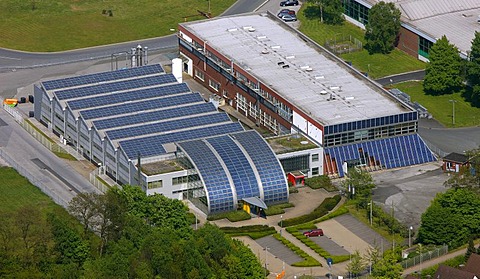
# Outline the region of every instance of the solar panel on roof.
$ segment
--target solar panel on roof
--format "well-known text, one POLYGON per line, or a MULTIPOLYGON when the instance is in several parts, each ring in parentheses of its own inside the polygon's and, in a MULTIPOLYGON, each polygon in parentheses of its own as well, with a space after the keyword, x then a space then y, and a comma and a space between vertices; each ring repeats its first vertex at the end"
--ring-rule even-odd
POLYGON ((54 80, 41 82, 46 90, 50 90, 70 87, 115 80, 153 74, 165 72, 164 71, 160 64, 157 64, 140 67, 118 70, 116 71, 104 72, 80 76, 54 80))
POLYGON ((119 144, 129 159, 136 159, 139 153, 143 157, 149 157, 164 154, 165 151, 162 145, 167 143, 171 143, 214 136, 236 132, 243 131, 241 124, 235 122, 226 124, 195 129, 171 133, 140 138, 120 141, 119 144))
POLYGON ((141 77, 134 79, 127 80, 101 84, 69 89, 61 90, 55 92, 57 99, 62 100, 84 97, 92 96, 107 93, 139 88, 144 87, 157 85, 167 83, 165 82, 172 79, 172 75, 168 74, 164 75, 160 75, 144 77, 141 77))
POLYGON ((212 103, 201 103, 197 104, 181 107, 134 114, 135 115, 126 115, 113 118, 98 120, 93 121, 94 126, 99 130, 109 129, 109 128, 125 126, 132 125, 140 123, 156 121, 172 118, 198 114, 209 112, 213 112, 217 110, 212 103))
POLYGON ((205 125, 230 121, 230 119, 227 114, 223 113, 217 113, 213 114, 205 115, 194 117, 184 118, 170 121, 160 122, 125 128, 114 130, 106 131, 106 135, 112 140, 116 140, 121 138, 125 138, 158 133, 189 128, 202 126, 205 125))
POLYGON ((325 148, 325 154, 329 154, 329 156, 337 165, 340 177, 345 176, 341 165, 345 162, 352 164, 356 162, 370 166, 376 166, 387 169, 408 166, 423 163, 435 161, 435 157, 425 144, 418 134, 413 134, 384 139, 380 139, 372 141, 340 146, 325 148))
POLYGON ((203 98, 199 94, 187 93, 188 94, 179 95, 168 97, 144 101, 127 103, 118 105, 111 106, 80 111, 80 115, 82 116, 84 120, 111 116, 118 115, 147 110, 155 109, 165 107, 170 107, 185 104, 203 101, 203 98))
MULTIPOLYGON (((97 107, 112 104, 138 100, 164 96, 177 94, 180 93, 189 92, 190 90, 184 82, 180 84, 175 84, 156 87, 125 92, 109 94, 110 95, 106 96, 105 95, 69 101, 67 103, 69 107, 73 110, 78 110, 87 108, 92 107, 97 107)), ((172 75, 173 80, 167 81, 170 82, 177 81, 172 75)))
POLYGON ((245 156, 243 152, 235 142, 227 135, 224 136, 215 137, 207 139, 207 140, 219 155, 226 166, 232 178, 236 192, 238 200, 250 197, 260 197, 260 191, 255 174, 248 160, 245 156))
POLYGON ((288 186, 285 179, 285 174, 277 158, 271 149, 265 141, 256 131, 251 130, 246 132, 232 134, 232 137, 241 144, 241 145, 246 151, 253 162, 259 174, 262 183, 264 194, 264 201, 267 203, 282 201, 287 200, 288 196, 288 186))
POLYGON ((209 202, 209 212, 233 210, 235 206, 234 201, 233 194, 229 179, 222 166, 222 165, 209 147, 202 140, 194 140, 196 141, 191 141, 179 143, 179 145, 186 153, 196 167, 203 182, 206 188, 209 202))

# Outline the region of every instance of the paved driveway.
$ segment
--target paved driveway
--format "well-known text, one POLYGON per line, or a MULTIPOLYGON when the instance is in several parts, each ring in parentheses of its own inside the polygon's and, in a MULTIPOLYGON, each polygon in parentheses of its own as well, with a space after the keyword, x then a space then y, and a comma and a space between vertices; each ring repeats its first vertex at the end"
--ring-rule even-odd
POLYGON ((325 236, 314 237, 310 237, 310 239, 326 251, 332 255, 348 255, 349 253, 350 252, 343 248, 345 247, 336 243, 332 238, 327 235, 323 235, 325 236))
POLYGON ((345 214, 334 218, 334 219, 347 229, 353 233, 371 246, 376 246, 380 248, 385 247, 390 247, 390 242, 376 232, 371 228, 349 214, 345 214))
POLYGON ((268 247, 268 252, 285 262, 286 264, 291 265, 298 262, 303 261, 303 258, 298 255, 284 245, 279 241, 272 236, 268 236, 255 240, 262 247, 268 247))

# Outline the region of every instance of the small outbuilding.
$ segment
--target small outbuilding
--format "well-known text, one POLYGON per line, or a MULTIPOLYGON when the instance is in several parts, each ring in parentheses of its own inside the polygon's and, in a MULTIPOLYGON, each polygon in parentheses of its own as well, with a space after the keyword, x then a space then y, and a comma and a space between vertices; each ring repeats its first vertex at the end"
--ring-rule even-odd
POLYGON ((443 167, 444 172, 453 172, 458 173, 462 167, 468 167, 469 165, 469 161, 468 156, 454 152, 447 155, 443 158, 443 167))

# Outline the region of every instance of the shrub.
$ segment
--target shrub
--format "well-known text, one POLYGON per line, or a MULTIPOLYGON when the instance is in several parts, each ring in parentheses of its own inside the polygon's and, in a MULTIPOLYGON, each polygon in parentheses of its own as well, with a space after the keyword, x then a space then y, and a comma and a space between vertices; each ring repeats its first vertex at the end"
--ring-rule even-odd
POLYGON ((278 240, 280 241, 287 247, 305 260, 297 263, 295 263, 291 266, 300 266, 304 267, 313 266, 322 266, 322 264, 295 245, 285 238, 277 234, 272 235, 278 240))
POLYGON ((232 227, 224 227, 220 228, 224 233, 229 235, 232 236, 248 236, 252 238, 252 239, 256 239, 277 233, 274 227, 270 227, 266 225, 250 225, 252 226, 232 227))
POLYGON ((246 212, 242 210, 238 210, 236 211, 226 212, 214 214, 209 215, 207 218, 208 221, 220 220, 221 219, 227 218, 229 221, 234 222, 246 220, 251 219, 251 215, 246 212))
POLYGON ((310 213, 308 214, 284 220, 281 224, 279 221, 279 225, 282 225, 285 227, 301 224, 309 222, 321 217, 328 213, 328 211, 332 210, 341 199, 340 195, 335 195, 337 196, 327 198, 315 209, 310 213))
POLYGON ((289 194, 296 193, 298 193, 299 192, 297 187, 293 186, 291 187, 289 187, 289 194))
POLYGON ((305 179, 305 185, 313 189, 316 189, 323 188, 329 192, 338 190, 332 183, 329 177, 325 175, 319 175, 321 176, 317 176, 305 179))
POLYGON ((265 211, 265 214, 268 216, 276 215, 285 213, 284 207, 285 208, 295 207, 294 206, 294 205, 290 203, 285 203, 281 204, 269 206, 265 211))

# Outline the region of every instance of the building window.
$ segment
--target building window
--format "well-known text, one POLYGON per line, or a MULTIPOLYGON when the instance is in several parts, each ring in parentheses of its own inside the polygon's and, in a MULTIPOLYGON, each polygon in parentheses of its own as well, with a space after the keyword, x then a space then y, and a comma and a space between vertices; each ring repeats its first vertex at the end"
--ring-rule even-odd
POLYGON ((312 169, 312 175, 318 175, 319 173, 319 168, 317 167, 313 168, 312 169))
POLYGON ((422 37, 419 37, 419 55, 424 56, 422 57, 428 58, 429 56, 429 54, 428 53, 430 48, 433 44, 432 42, 422 37))
POLYGON ((312 154, 312 162, 315 162, 319 161, 319 154, 312 154))
POLYGON ((301 156, 292 157, 288 158, 280 159, 280 162, 283 168, 286 173, 294 171, 301 171, 305 172, 309 170, 309 156, 307 155, 299 155, 301 156))
POLYGON ((197 69, 195 69, 195 77, 202 81, 204 81, 205 77, 203 72, 197 69))
POLYGON ((148 182, 148 189, 152 189, 159 188, 163 187, 163 181, 161 180, 158 181, 148 182))
POLYGON ((211 79, 209 79, 209 86, 213 89, 218 92, 220 88, 220 83, 217 82, 211 79))

